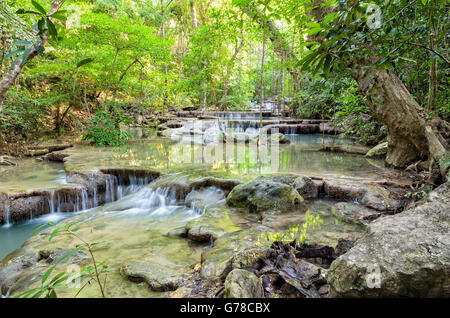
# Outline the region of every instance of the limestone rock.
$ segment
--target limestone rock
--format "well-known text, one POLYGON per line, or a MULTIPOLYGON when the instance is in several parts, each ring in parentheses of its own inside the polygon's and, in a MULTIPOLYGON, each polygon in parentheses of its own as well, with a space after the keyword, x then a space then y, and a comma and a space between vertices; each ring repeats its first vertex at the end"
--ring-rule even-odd
POLYGON ((304 201, 300 194, 290 185, 272 180, 269 178, 259 177, 249 182, 236 186, 229 194, 226 201, 229 206, 244 208, 251 213, 258 213, 269 210, 285 210, 294 209, 298 207, 300 203, 304 201))
POLYGON ((369 221, 366 220, 371 216, 377 213, 376 211, 372 211, 362 206, 346 202, 339 202, 334 205, 332 209, 332 213, 339 219, 343 221, 348 223, 365 224, 369 221))
POLYGON ((387 150, 388 146, 387 142, 383 142, 374 147, 367 152, 365 156, 368 157, 379 157, 384 156, 387 154, 387 150))
POLYGON ((366 235, 358 241, 354 247, 333 262, 328 273, 328 281, 330 285, 330 296, 335 297, 450 297, 450 184, 447 182, 439 187, 420 202, 404 212, 375 220, 368 226, 366 235))
POLYGON ((264 297, 264 292, 261 279, 251 272, 245 270, 239 269, 235 269, 226 276, 225 285, 224 298, 260 298, 264 297))
POLYGON ((146 282, 151 290, 156 291, 172 291, 178 288, 184 279, 184 275, 179 273, 179 271, 173 270, 170 267, 151 261, 129 260, 122 263, 120 270, 121 274, 130 280, 136 282, 146 282))

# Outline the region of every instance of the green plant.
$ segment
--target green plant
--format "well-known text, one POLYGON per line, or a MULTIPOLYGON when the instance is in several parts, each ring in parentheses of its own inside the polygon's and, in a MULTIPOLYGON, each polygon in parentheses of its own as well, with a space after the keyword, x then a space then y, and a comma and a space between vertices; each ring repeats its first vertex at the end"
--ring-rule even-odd
MULTIPOLYGON (((76 233, 79 229, 76 225, 76 222, 71 222, 65 225, 57 227, 49 234, 49 242, 55 237, 61 235, 67 235, 75 237, 82 244, 79 244, 54 262, 52 266, 46 271, 42 277, 40 287, 34 288, 20 294, 15 298, 39 298, 43 296, 45 298, 57 298, 56 290, 66 288, 67 284, 72 283, 78 278, 81 282, 84 280, 81 287, 73 297, 77 297, 83 289, 94 281, 99 287, 102 297, 106 298, 106 273, 111 270, 108 266, 105 261, 97 263, 94 254, 94 249, 107 243, 108 242, 87 242, 76 233), (59 264, 73 255, 83 250, 88 252, 92 265, 86 267, 75 273, 68 273, 64 271, 57 274, 50 280, 50 276, 56 269, 59 264), (103 283, 101 277, 104 276, 103 283)), ((52 221, 37 228, 33 234, 35 234, 42 228, 46 226, 53 225, 52 221)))
POLYGON ((308 236, 308 231, 312 229, 313 230, 320 227, 323 221, 319 215, 313 215, 308 211, 305 216, 305 221, 301 224, 294 225, 285 232, 279 233, 272 233, 268 232, 264 233, 264 237, 260 237, 260 240, 272 242, 276 241, 285 242, 291 242, 295 240, 297 245, 305 242, 308 236))
POLYGON ((131 138, 131 134, 120 129, 120 123, 128 123, 129 119, 123 116, 120 112, 116 110, 116 114, 114 117, 109 110, 105 109, 100 109, 96 114, 89 122, 89 127, 87 133, 83 136, 82 140, 91 140, 94 144, 99 145, 120 146, 124 144, 131 138))
POLYGON ((432 187, 428 186, 427 188, 426 185, 422 183, 419 188, 412 191, 409 191, 404 195, 408 198, 419 200, 423 198, 429 193, 432 191, 432 187))

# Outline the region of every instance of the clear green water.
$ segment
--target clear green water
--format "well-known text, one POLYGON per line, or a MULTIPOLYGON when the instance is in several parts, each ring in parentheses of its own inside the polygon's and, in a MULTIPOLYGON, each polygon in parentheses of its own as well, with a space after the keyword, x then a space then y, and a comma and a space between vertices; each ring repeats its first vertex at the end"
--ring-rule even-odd
POLYGON ((54 162, 44 162, 33 159, 28 159, 19 162, 18 166, 0 166, 0 192, 18 192, 28 190, 46 189, 51 188, 60 187, 66 184, 66 177, 63 164, 54 162))
MULTIPOLYGON (((19 255, 35 255, 42 248, 72 248, 76 243, 72 238, 62 237, 49 242, 45 236, 29 238, 37 227, 50 221, 58 222, 79 221, 82 225, 78 234, 88 241, 100 236, 111 243, 95 252, 99 260, 107 259, 109 265, 115 269, 108 278, 111 287, 109 297, 160 297, 168 294, 151 292, 144 284, 133 283, 120 276, 118 269, 122 263, 128 259, 151 260, 167 267, 167 271, 190 271, 191 267, 200 261, 200 256, 204 246, 192 244, 188 240, 167 235, 171 231, 183 226, 192 219, 202 217, 195 211, 167 197, 159 197, 146 188, 119 201, 83 213, 53 214, 18 224, 0 227, 0 259, 12 252, 3 262, 19 255), (16 251, 28 239, 27 243, 16 251)), ((166 174, 179 173, 191 178, 212 175, 220 177, 248 179, 261 174, 286 173, 297 173, 312 176, 370 179, 381 178, 384 170, 382 161, 370 161, 361 156, 339 153, 317 152, 323 140, 321 135, 291 135, 292 144, 280 146, 276 159, 271 162, 258 161, 258 151, 247 145, 232 145, 224 150, 223 156, 210 156, 208 147, 195 144, 177 143, 159 138, 136 140, 129 145, 117 148, 101 148, 89 146, 79 146, 65 150, 71 155, 64 164, 67 171, 83 171, 105 168, 149 168, 166 174)), ((5 189, 25 189, 64 186, 62 166, 29 161, 29 166, 2 174, 5 189)), ((326 221, 323 227, 325 232, 316 232, 316 237, 324 238, 359 230, 347 225, 343 226, 332 217, 328 205, 319 204, 309 208, 323 214, 326 221)), ((227 224, 227 228, 233 229, 251 226, 252 222, 244 218, 242 213, 230 210, 225 216, 218 216, 215 224, 227 224)), ((38 264, 23 272, 19 291, 38 285, 45 268, 38 264)), ((303 213, 296 213, 292 219, 288 214, 282 219, 271 220, 273 228, 284 230, 289 226, 303 220, 303 213)), ((98 291, 94 286, 83 290, 82 297, 99 297, 98 291)), ((68 297, 74 295, 74 290, 65 290, 59 295, 68 297)), ((263 149, 263 156, 268 157, 272 155, 272 149, 263 149)), ((326 143, 333 141, 327 136, 326 143)))
MULTIPOLYGON (((73 155, 66 159, 65 168, 70 171, 80 171, 114 167, 154 169, 166 174, 184 172, 201 176, 210 175, 221 177, 247 178, 263 174, 290 173, 297 173, 312 176, 322 176, 377 179, 383 174, 384 168, 383 160, 370 160, 358 155, 343 153, 317 152, 322 143, 322 135, 291 135, 292 143, 288 145, 280 145, 276 156, 270 147, 258 148, 240 144, 229 144, 218 146, 214 144, 202 145, 190 143, 180 143, 160 138, 137 140, 126 146, 115 148, 76 147, 67 151, 73 155), (266 158, 259 161, 258 158, 266 158)), ((326 136, 325 143, 332 143, 332 137, 326 136)), ((338 139, 339 143, 348 142, 338 139)))

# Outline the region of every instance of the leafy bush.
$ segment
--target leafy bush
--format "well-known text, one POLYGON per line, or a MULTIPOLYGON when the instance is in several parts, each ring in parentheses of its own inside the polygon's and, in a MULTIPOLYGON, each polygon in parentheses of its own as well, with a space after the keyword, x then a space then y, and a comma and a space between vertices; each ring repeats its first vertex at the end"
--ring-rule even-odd
POLYGON ((4 106, 0 115, 0 131, 7 132, 14 132, 17 136, 21 136, 29 138, 40 134, 45 127, 42 123, 44 116, 48 113, 47 104, 47 99, 33 95, 33 94, 26 90, 9 90, 4 106))
POLYGON ((129 123, 129 119, 123 116, 117 108, 112 108, 114 115, 107 109, 100 109, 96 114, 89 122, 89 127, 87 133, 83 136, 82 140, 91 140, 94 144, 102 146, 104 145, 115 146, 120 146, 124 144, 131 138, 131 134, 120 129, 120 123, 129 123))

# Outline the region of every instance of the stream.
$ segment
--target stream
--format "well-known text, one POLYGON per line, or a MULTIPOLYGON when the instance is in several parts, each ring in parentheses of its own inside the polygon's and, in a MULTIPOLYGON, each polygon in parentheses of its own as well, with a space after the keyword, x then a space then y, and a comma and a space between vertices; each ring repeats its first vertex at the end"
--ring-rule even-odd
MULTIPOLYGON (((17 256, 32 257, 39 251, 51 247, 66 248, 73 243, 73 239, 62 236, 54 239, 51 244, 41 235, 33 236, 33 232, 38 226, 51 222, 63 224, 75 221, 82 223, 79 233, 86 241, 99 236, 108 241, 107 248, 100 249, 95 255, 100 259, 107 259, 111 268, 119 268, 123 261, 136 258, 162 266, 174 275, 192 272, 192 266, 200 260, 203 251, 211 247, 211 242, 197 243, 169 234, 179 231, 197 219, 209 226, 219 227, 223 234, 245 233, 243 241, 257 239, 260 234, 254 235, 249 239, 245 231, 254 228, 257 220, 234 209, 229 209, 225 203, 226 194, 220 189, 210 186, 197 190, 193 189, 182 197, 177 196, 172 187, 160 187, 165 182, 130 178, 127 185, 117 181, 106 186, 104 205, 85 194, 78 197, 75 212, 61 212, 57 198, 49 197, 50 214, 18 222, 0 225, 0 257, 5 265, 17 256)), ((292 173, 318 177, 337 178, 343 180, 377 180, 382 178, 384 169, 382 160, 371 160, 353 154, 319 152, 320 145, 334 143, 353 143, 352 141, 319 134, 287 135, 292 143, 280 146, 276 167, 271 163, 257 161, 257 156, 249 145, 239 144, 233 145, 232 152, 209 161, 205 145, 159 137, 136 139, 125 146, 114 148, 101 148, 89 146, 77 146, 64 151, 69 154, 64 163, 51 163, 29 160, 20 168, 7 168, 0 171, 0 192, 9 193, 38 189, 49 190, 73 186, 66 174, 111 169, 150 169, 166 176, 173 182, 186 184, 206 176, 247 181, 259 175, 266 175, 292 173)), ((332 201, 326 199, 308 202, 308 211, 323 217, 324 223, 313 237, 320 237, 326 244, 328 236, 360 232, 359 226, 340 223, 331 213, 332 201)), ((109 275, 108 283, 114 286, 109 297, 160 297, 168 294, 150 290, 123 278, 117 271, 109 275)), ((271 229, 284 231, 294 224, 303 222, 305 214, 296 212, 274 219, 271 229)), ((38 283, 34 275, 43 269, 36 265, 29 268, 16 286, 19 291, 38 283)), ((80 296, 85 297, 98 297, 98 291, 93 288, 86 288, 80 296)), ((62 296, 70 297, 72 290, 61 291, 62 296)))

